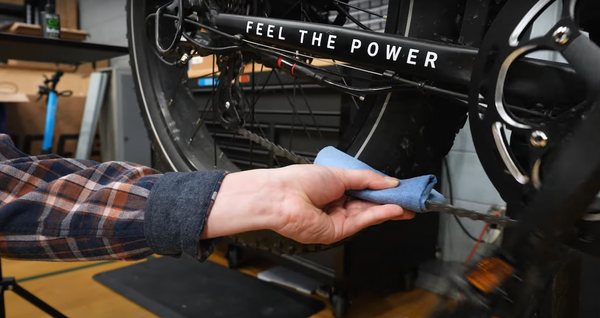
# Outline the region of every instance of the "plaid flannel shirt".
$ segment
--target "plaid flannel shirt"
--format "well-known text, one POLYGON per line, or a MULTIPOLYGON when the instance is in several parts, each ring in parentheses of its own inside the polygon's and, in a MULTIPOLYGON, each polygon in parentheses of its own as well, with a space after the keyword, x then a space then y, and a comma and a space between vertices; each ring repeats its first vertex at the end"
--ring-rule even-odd
MULTIPOLYGON (((212 179, 217 185, 212 187, 210 192, 191 193, 179 199, 177 192, 155 194, 157 203, 150 207, 149 199, 157 185, 166 176, 150 168, 124 162, 111 162, 101 163, 85 160, 66 159, 54 155, 28 156, 14 146, 9 136, 0 134, 0 257, 18 259, 56 261, 138 260, 156 253, 178 257, 186 253, 202 261, 213 252, 214 241, 201 242, 199 238, 221 181, 225 173, 213 174, 212 179), (190 246, 180 246, 181 242, 169 242, 168 237, 180 238, 190 246), (196 229, 186 229, 182 223, 196 225, 196 229), (189 198, 203 194, 197 203, 189 198), (160 204, 175 199, 166 207, 160 204), (151 209, 153 224, 148 224, 151 209), (205 204, 204 212, 197 204, 205 204)), ((191 184, 203 174, 170 174, 171 183, 182 183, 179 179, 184 176, 191 184)), ((175 187, 166 180, 163 190, 175 187)))

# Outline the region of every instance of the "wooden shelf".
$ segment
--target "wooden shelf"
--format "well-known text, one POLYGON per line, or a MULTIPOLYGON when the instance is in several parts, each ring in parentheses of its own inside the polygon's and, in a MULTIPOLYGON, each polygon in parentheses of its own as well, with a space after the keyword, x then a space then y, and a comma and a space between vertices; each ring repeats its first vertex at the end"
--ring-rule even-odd
MULTIPOLYGON (((42 32, 41 27, 42 26, 17 22, 12 24, 1 29, 0 31, 7 33, 21 35, 33 36, 42 37, 42 32)), ((84 41, 87 39, 88 33, 84 31, 80 30, 61 28, 61 39, 65 40, 78 41, 84 41)))
POLYGON ((88 63, 105 60, 120 56, 127 55, 129 51, 128 47, 123 47, 60 39, 50 39, 41 37, 4 33, 0 32, 0 60, 18 60, 42 62, 59 63, 75 65, 88 63))

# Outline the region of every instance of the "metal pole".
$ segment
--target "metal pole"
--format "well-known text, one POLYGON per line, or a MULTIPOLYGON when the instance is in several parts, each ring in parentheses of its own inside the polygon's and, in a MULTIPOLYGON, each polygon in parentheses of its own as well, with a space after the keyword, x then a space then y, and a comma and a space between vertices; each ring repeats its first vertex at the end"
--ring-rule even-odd
POLYGON ((84 112, 76 153, 76 158, 85 160, 89 159, 93 146, 98 124, 98 120, 102 106, 104 102, 109 74, 106 72, 94 72, 91 76, 84 112))
POLYGON ((4 279, 2 271, 2 261, 0 258, 0 282, 2 282, 2 284, 0 284, 0 318, 4 318, 6 317, 5 304, 4 297, 5 289, 6 289, 4 285, 4 279))
POLYGON ((33 305, 44 311, 52 317, 57 318, 67 318, 67 317, 37 297, 21 287, 15 283, 13 287, 13 291, 15 293, 29 302, 33 305))

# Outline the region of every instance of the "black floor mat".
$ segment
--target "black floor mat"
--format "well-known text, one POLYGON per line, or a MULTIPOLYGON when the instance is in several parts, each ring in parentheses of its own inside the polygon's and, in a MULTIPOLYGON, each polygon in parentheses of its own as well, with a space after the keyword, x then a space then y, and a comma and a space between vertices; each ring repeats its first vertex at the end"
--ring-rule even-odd
POLYGON ((98 274, 93 278, 118 293, 161 317, 168 318, 198 317, 209 318, 215 317, 256 318, 262 317, 277 318, 306 318, 322 310, 326 306, 321 301, 257 279, 211 262, 200 263, 189 259, 176 259, 165 257, 98 274))

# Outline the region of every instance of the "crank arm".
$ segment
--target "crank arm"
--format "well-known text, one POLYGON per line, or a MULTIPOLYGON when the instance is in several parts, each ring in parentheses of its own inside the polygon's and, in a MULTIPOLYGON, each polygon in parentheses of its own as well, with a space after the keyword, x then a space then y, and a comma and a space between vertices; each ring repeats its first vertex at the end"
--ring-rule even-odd
POLYGON ((501 217, 466 209, 457 207, 447 204, 434 202, 430 201, 426 201, 427 212, 425 213, 432 212, 449 213, 461 217, 465 217, 473 220, 486 222, 486 223, 498 225, 506 227, 518 225, 519 221, 506 217, 501 217))

